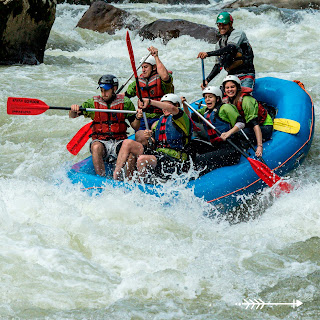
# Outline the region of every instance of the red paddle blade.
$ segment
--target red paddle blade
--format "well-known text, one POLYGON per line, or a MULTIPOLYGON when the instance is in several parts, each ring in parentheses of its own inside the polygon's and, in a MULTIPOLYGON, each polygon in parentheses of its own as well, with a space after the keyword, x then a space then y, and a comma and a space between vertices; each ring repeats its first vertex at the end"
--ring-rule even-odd
POLYGON ((69 152, 74 155, 77 155, 82 148, 86 143, 87 142, 92 131, 91 128, 91 124, 93 123, 88 123, 80 129, 70 141, 67 145, 66 147, 69 152))
POLYGON ((295 188, 290 184, 284 181, 280 181, 279 184, 276 185, 274 192, 275 196, 278 197, 284 192, 289 193, 295 188))
MULTIPOLYGON (((271 171, 271 170, 268 166, 257 160, 248 157, 247 159, 250 163, 253 169, 260 178, 270 187, 271 187, 277 183, 281 179, 278 175, 271 171)), ((280 181, 277 187, 282 191, 289 193, 293 188, 289 183, 282 181, 280 181)))
POLYGON ((133 51, 131 42, 129 34, 129 33, 127 30, 126 37, 126 41, 129 54, 131 63, 135 78, 137 78, 138 77, 136 68, 135 64, 135 60, 133 51))
POLYGON ((9 97, 8 96, 7 105, 7 114, 22 115, 36 115, 41 114, 48 110, 49 106, 42 101, 38 99, 31 98, 9 97))

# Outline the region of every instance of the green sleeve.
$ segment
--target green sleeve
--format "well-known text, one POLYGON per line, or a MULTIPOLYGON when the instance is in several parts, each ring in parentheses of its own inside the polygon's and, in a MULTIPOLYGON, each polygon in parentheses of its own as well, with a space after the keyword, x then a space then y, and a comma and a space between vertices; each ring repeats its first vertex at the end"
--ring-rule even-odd
POLYGON ((207 107, 206 106, 204 107, 200 108, 202 109, 197 110, 203 117, 206 111, 207 111, 207 107))
POLYGON ((172 118, 175 124, 184 132, 185 136, 190 136, 191 134, 191 128, 192 130, 191 122, 189 118, 185 112, 181 109, 179 109, 179 113, 178 114, 173 116, 173 118, 172 118))
POLYGON ((268 114, 266 119, 263 124, 264 125, 273 125, 273 121, 270 115, 268 114))
MULTIPOLYGON (((133 103, 132 102, 129 98, 125 96, 124 99, 124 110, 129 110, 136 111, 136 110, 133 103)), ((125 113, 127 120, 128 118, 131 123, 134 119, 135 115, 133 114, 126 114, 125 113)))
POLYGON ((152 124, 152 129, 153 133, 154 133, 158 124, 159 121, 160 120, 156 121, 152 124))
POLYGON ((228 104, 223 104, 220 108, 219 113, 219 117, 223 120, 231 124, 232 127, 236 124, 237 120, 240 115, 237 109, 234 105, 228 104))
POLYGON ((162 80, 161 81, 161 86, 164 93, 164 94, 173 93, 174 93, 173 78, 171 74, 169 72, 169 80, 166 82, 162 80))
POLYGON ((126 91, 127 95, 131 97, 135 97, 136 95, 136 81, 135 81, 131 83, 128 87, 126 91))
MULTIPOLYGON (((202 123, 203 120, 195 113, 192 113, 191 115, 191 119, 196 122, 198 123, 202 123)), ((197 110, 199 114, 200 113, 203 117, 207 109, 207 107, 202 107, 202 108, 197 110)))
POLYGON ((243 112, 244 110, 245 119, 246 123, 248 123, 252 120, 258 117, 258 104, 257 100, 250 96, 245 96, 243 99, 242 106, 243 112))
MULTIPOLYGON (((91 99, 89 99, 85 102, 82 104, 82 107, 87 109, 88 108, 94 108, 94 101, 92 97, 91 99)), ((85 118, 91 118, 93 121, 94 117, 95 112, 93 112, 83 111, 83 114, 85 118)))

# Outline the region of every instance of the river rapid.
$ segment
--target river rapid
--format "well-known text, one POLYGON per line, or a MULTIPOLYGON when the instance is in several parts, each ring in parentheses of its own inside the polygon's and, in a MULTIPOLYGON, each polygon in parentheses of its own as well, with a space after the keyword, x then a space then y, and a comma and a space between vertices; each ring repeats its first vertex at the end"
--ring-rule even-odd
MULTIPOLYGON (((51 106, 69 106, 74 103, 80 104, 97 93, 96 84, 100 75, 110 73, 117 75, 122 84, 132 72, 125 41, 125 30, 117 31, 115 35, 102 34, 74 27, 88 7, 63 4, 57 6, 57 16, 50 35, 43 64, 36 66, 0 66, 0 126, 1 130, 0 207, 0 319, 260 319, 320 319, 320 140, 319 136, 320 104, 320 44, 319 39, 320 13, 316 11, 281 10, 265 6, 254 10, 239 9, 233 12, 235 27, 245 31, 253 47, 257 77, 272 76, 290 80, 298 79, 304 83, 314 101, 316 122, 314 140, 306 161, 287 178, 301 187, 275 200, 264 194, 241 211, 241 219, 210 219, 205 216, 213 208, 181 186, 181 197, 169 206, 171 189, 161 199, 135 191, 128 193, 118 190, 108 189, 99 196, 90 196, 66 180, 66 172, 71 165, 89 155, 87 144, 76 157, 67 152, 66 145, 73 136, 88 121, 83 118, 69 119, 67 111, 49 111, 37 116, 9 116, 6 112, 7 96, 38 98, 51 106), (304 303, 296 309, 289 305, 265 306, 262 310, 238 305, 245 299, 260 299, 265 302, 291 303, 296 299, 304 303)), ((171 40, 166 46, 159 39, 142 41, 135 31, 130 33, 136 60, 147 54, 147 47, 153 45, 159 49, 160 58, 173 73, 176 92, 193 101, 200 96, 201 64, 196 58, 199 51, 210 51, 213 47, 209 43, 186 36, 171 40)), ((115 6, 131 12, 145 23, 161 18, 180 18, 213 26, 220 6, 213 1, 211 5, 189 5, 123 4, 115 6)), ((213 60, 205 59, 206 74, 211 70, 213 60)), ((221 73, 211 84, 219 85, 225 74, 221 73)))

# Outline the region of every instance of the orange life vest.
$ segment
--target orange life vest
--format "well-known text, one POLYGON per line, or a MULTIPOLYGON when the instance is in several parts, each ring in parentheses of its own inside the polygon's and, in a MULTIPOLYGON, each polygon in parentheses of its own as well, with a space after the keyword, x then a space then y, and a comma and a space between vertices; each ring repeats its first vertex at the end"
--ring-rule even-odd
MULTIPOLYGON (((156 73, 153 75, 148 79, 144 78, 141 74, 138 79, 141 90, 142 97, 152 99, 158 101, 162 98, 165 93, 162 89, 160 74, 156 73)), ((162 115, 163 111, 159 108, 152 106, 149 105, 145 110, 145 112, 150 113, 156 113, 162 115)), ((136 88, 136 89, 138 93, 138 88, 136 88)))
MULTIPOLYGON (((120 140, 127 138, 126 129, 127 131, 127 125, 125 122, 125 114, 123 113, 97 112, 95 114, 92 124, 92 133, 91 135, 92 139, 107 140, 111 139, 120 140)), ((118 94, 112 102, 110 106, 110 109, 124 110, 124 94, 118 94)), ((99 96, 93 97, 94 101, 94 105, 96 109, 109 109, 108 106, 106 102, 99 96)))

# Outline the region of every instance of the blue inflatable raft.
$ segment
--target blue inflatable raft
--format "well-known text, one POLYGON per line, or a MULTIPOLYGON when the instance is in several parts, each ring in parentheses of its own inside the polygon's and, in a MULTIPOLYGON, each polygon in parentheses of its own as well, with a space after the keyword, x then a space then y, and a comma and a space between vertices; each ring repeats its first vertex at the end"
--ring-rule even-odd
MULTIPOLYGON (((312 101, 308 93, 295 82, 269 77, 257 79, 253 95, 257 100, 265 102, 277 109, 276 118, 290 119, 300 123, 300 131, 296 134, 292 134, 275 130, 271 140, 263 144, 264 150, 263 157, 268 167, 280 176, 284 176, 301 164, 307 155, 311 145, 314 131, 314 111, 312 101)), ((209 203, 226 207, 235 206, 239 204, 244 196, 257 192, 267 185, 258 177, 245 157, 242 156, 240 162, 236 165, 218 168, 194 180, 190 180, 187 184, 187 188, 192 188, 196 197, 202 198, 209 203)), ((116 181, 111 178, 103 178, 95 174, 91 157, 73 165, 67 176, 74 184, 81 183, 83 190, 103 190, 107 184, 115 188, 124 188, 127 192, 137 187, 147 193, 161 196, 166 185, 138 184, 116 181)), ((192 106, 197 109, 199 105, 193 102, 192 106)), ((112 168, 107 167, 107 172, 111 174, 112 168)))

